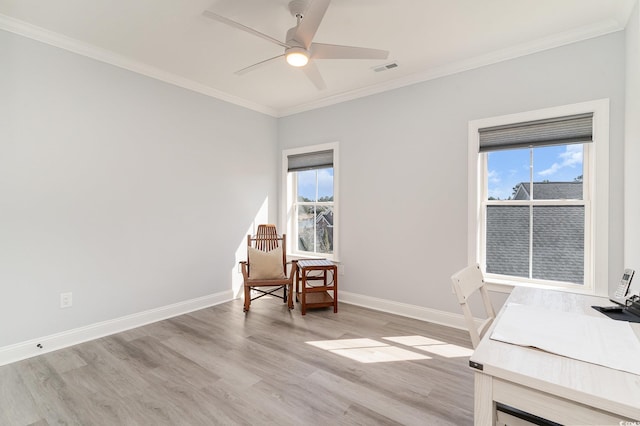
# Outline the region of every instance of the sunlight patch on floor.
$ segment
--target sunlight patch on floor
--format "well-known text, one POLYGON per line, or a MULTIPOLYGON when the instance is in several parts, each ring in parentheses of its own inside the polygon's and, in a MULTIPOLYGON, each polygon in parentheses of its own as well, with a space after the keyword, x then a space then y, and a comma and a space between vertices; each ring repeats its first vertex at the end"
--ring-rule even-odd
POLYGON ((422 336, 416 335, 414 336, 407 336, 387 337, 383 337, 383 340, 386 340, 408 346, 431 345, 444 344, 446 343, 435 339, 429 338, 422 336))
POLYGON ((412 336, 402 336, 384 337, 381 339, 392 343, 388 343, 369 338, 341 339, 318 341, 310 341, 305 343, 321 349, 364 363, 386 362, 416 360, 433 359, 417 351, 425 352, 446 358, 469 357, 474 350, 467 348, 419 335, 412 336), (412 350, 402 348, 397 345, 410 346, 412 350))
POLYGON ((430 359, 430 357, 420 353, 404 349, 371 339, 364 338, 358 339, 342 339, 322 341, 311 341, 306 343, 311 345, 354 360, 363 363, 389 362, 400 361, 430 359))
POLYGON ((307 343, 325 350, 346 349, 364 348, 382 346, 382 345, 387 346, 385 343, 382 343, 372 339, 364 338, 359 338, 357 339, 341 339, 321 341, 312 341, 307 343))
POLYGON ((448 358, 461 357, 470 357, 474 351, 471 349, 451 344, 443 344, 441 345, 419 346, 414 346, 415 349, 421 350, 444 357, 448 358))
POLYGON ((414 336, 383 337, 383 340, 387 340, 404 345, 412 347, 416 349, 447 358, 462 357, 470 357, 474 350, 468 348, 417 335, 414 336))

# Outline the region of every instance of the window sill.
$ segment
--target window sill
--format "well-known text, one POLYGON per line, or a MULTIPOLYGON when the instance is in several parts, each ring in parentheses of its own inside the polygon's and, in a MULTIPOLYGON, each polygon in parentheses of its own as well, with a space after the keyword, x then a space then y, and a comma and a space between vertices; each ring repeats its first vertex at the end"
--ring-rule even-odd
POLYGON ((339 259, 336 258, 332 256, 326 255, 328 256, 314 255, 308 255, 296 253, 287 253, 287 259, 291 260, 312 259, 326 259, 335 263, 340 263, 339 259))
POLYGON ((569 287, 548 285, 523 282, 519 282, 490 278, 485 278, 488 290, 497 293, 509 293, 516 287, 522 287, 542 289, 571 293, 580 294, 602 296, 608 296, 606 295, 597 295, 594 290, 590 288, 569 287))

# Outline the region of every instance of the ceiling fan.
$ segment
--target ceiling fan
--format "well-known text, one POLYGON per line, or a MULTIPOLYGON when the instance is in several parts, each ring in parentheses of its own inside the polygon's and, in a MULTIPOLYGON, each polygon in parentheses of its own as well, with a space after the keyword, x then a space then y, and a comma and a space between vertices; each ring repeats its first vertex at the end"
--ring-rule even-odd
POLYGON ((284 53, 257 63, 235 72, 239 76, 259 67, 284 57, 287 63, 295 67, 300 67, 315 86, 320 90, 326 89, 326 85, 314 61, 318 59, 387 59, 389 51, 367 48, 327 44, 313 42, 314 37, 320 25, 331 0, 294 0, 289 2, 288 6, 291 13, 297 20, 297 25, 287 31, 284 43, 270 36, 213 12, 205 10, 202 15, 262 38, 278 45, 284 48, 284 53))

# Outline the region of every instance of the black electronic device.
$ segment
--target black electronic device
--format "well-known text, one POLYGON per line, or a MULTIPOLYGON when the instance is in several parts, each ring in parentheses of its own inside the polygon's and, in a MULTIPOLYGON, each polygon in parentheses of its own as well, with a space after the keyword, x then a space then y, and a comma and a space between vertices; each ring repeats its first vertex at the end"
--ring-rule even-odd
POLYGON ((627 307, 625 308, 626 312, 637 316, 640 317, 640 296, 636 295, 633 295, 628 299, 627 303, 627 307))
POLYGON ((599 310, 602 312, 622 312, 624 308, 623 306, 619 305, 615 305, 613 306, 607 306, 599 307, 599 310))

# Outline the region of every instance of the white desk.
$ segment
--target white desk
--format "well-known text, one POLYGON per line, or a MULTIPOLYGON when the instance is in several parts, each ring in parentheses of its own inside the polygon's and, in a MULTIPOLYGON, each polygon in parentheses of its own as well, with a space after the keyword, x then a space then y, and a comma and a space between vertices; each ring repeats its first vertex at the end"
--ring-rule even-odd
MULTIPOLYGON (((552 421, 567 425, 619 425, 621 421, 640 421, 640 376, 633 374, 544 352, 536 349, 490 340, 491 333, 501 319, 503 308, 491 328, 485 335, 470 359, 470 365, 475 365, 475 398, 474 409, 475 425, 480 426, 494 425, 496 420, 495 402, 499 402, 552 421)), ((597 316, 603 315, 590 307, 594 305, 603 306, 612 304, 606 298, 519 287, 514 289, 506 303, 516 303, 553 310, 597 316)), ((633 324, 634 331, 640 339, 640 324, 633 324)))

